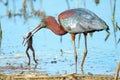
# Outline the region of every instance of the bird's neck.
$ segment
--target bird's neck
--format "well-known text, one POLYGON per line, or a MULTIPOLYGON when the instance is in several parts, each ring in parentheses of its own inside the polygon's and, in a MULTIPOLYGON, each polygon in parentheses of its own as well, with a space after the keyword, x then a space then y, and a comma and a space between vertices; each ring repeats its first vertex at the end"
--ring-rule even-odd
POLYGON ((47 25, 47 29, 48 28, 57 35, 63 35, 67 33, 67 30, 66 32, 63 26, 58 24, 58 22, 54 19, 56 18, 52 18, 51 20, 46 21, 47 25))

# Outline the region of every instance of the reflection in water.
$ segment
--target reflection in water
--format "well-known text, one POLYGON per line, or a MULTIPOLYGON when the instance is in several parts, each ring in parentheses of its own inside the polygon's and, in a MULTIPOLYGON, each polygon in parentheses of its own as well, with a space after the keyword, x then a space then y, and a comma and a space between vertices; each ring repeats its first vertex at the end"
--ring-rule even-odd
POLYGON ((119 43, 119 39, 117 42, 117 31, 120 30, 120 29, 115 18, 116 6, 116 0, 114 0, 114 5, 112 9, 112 0, 110 0, 110 4, 112 17, 111 21, 112 21, 114 33, 115 45, 116 48, 117 46, 117 44, 119 43))
POLYGON ((66 2, 68 9, 70 9, 70 5, 68 0, 66 0, 66 2))
POLYGON ((36 71, 38 64, 35 64, 34 69, 33 67, 34 71, 36 71))
POLYGON ((82 66, 81 69, 82 74, 84 74, 84 68, 82 66))
POLYGON ((32 68, 31 65, 27 65, 29 71, 31 71, 33 68, 33 71, 35 74, 38 64, 35 64, 32 68))

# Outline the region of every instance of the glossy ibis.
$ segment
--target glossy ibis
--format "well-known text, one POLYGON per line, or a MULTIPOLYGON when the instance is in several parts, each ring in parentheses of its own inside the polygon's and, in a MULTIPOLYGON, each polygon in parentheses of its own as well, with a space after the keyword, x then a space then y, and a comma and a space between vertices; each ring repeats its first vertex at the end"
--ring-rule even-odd
POLYGON ((84 61, 86 57, 88 51, 87 48, 87 40, 86 42, 87 38, 87 34, 92 32, 105 30, 107 33, 107 35, 105 41, 108 38, 109 34, 110 34, 108 30, 109 30, 109 28, 107 24, 100 18, 95 14, 89 10, 87 9, 81 8, 77 8, 75 9, 70 9, 63 12, 59 14, 58 18, 59 24, 57 21, 54 17, 50 16, 48 16, 41 20, 41 21, 40 25, 39 25, 31 31, 32 33, 31 37, 34 33, 35 33, 42 28, 47 28, 49 29, 57 35, 65 35, 66 33, 70 33, 74 48, 74 52, 75 64, 75 73, 77 73, 77 54, 75 42, 75 38, 76 34, 81 33, 85 34, 84 35, 85 43, 85 48, 84 55, 82 60, 81 67, 83 67, 84 61))

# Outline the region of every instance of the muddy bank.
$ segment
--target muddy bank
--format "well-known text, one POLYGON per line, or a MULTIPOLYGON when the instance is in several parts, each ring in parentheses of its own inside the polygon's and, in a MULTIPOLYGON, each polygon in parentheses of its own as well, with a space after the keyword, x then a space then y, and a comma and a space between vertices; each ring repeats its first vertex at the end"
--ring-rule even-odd
MULTIPOLYGON (((24 80, 22 79, 27 80, 115 80, 115 76, 114 75, 110 75, 96 74, 98 75, 94 74, 90 73, 90 72, 87 74, 68 74, 66 73, 67 74, 62 74, 50 75, 45 72, 41 70, 40 72, 40 70, 38 71, 36 70, 36 66, 31 68, 29 67, 31 66, 24 66, 24 68, 21 64, 21 66, 16 66, 18 67, 15 66, 10 65, 6 66, 0 66, 0 80, 24 80), (10 72, 12 73, 6 74, 4 72, 5 70, 9 71, 10 72)), ((118 80, 120 80, 120 77, 118 77, 118 80)))
MULTIPOLYGON (((0 75, 0 79, 5 80, 24 80, 22 79, 26 80, 30 79, 28 80, 114 80, 114 76, 106 75, 87 75, 73 74, 59 75, 50 76, 46 75, 36 74, 11 74, 13 75, 9 74, 8 75, 6 74, 7 75, 1 74, 0 75)), ((120 77, 117 79, 120 80, 120 77)))

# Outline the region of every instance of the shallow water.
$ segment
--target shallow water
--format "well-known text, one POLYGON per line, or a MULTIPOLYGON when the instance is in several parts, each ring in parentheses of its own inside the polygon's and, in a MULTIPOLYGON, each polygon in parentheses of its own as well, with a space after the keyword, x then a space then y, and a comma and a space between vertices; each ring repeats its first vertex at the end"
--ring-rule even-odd
MULTIPOLYGON (((110 4, 109 0, 100 0, 100 4, 96 5, 93 1, 94 0, 90 0, 86 2, 86 8, 91 10, 101 18, 109 25, 111 34, 109 38, 106 42, 104 40, 106 36, 106 32, 105 31, 95 32, 91 38, 88 34, 88 41, 87 39, 88 45, 88 54, 85 61, 84 68, 84 73, 86 74, 90 73, 95 74, 103 74, 114 75, 115 70, 117 65, 117 62, 120 61, 120 54, 119 47, 120 49, 120 44, 118 44, 116 48, 115 45, 115 41, 113 27, 111 20, 111 13, 110 4)), ((35 71, 40 72, 51 75, 58 74, 73 73, 75 64, 74 63, 74 59, 73 48, 70 36, 69 34, 63 36, 62 39, 62 44, 60 41, 60 37, 51 32, 50 30, 46 29, 42 29, 34 35, 34 41, 33 45, 35 49, 36 57, 39 63, 36 68, 35 71), (61 55, 60 49, 61 50, 62 49, 64 54, 61 55), (53 64, 52 61, 57 61, 53 64)), ((39 24, 40 20, 39 18, 33 18, 24 23, 24 21, 23 17, 18 17, 9 19, 6 17, 2 18, 1 19, 1 24, 3 32, 2 45, 1 44, 0 55, 0 66, 9 66, 11 65, 17 67, 21 66, 21 65, 26 68, 28 59, 25 53, 25 48, 22 44, 23 37, 27 32, 31 30, 39 24)), ((57 15, 61 12, 67 9, 68 9, 65 0, 52 0, 52 1, 48 3, 47 0, 43 0, 42 9, 43 10, 45 11, 47 15, 51 15, 55 17, 57 20, 57 15)), ((80 65, 84 50, 84 38, 82 34, 80 42, 80 48, 77 47, 78 57, 78 73, 83 73, 80 69, 80 65)), ((118 6, 120 2, 119 0, 117 0, 116 14, 115 18, 118 23, 119 26, 120 24, 120 9, 118 6)), ((23 70, 18 69, 18 71, 9 69, 6 72, 6 69, 0 72, 1 73, 19 73, 23 70)), ((34 72, 34 68, 35 64, 32 59, 32 53, 31 55, 30 53, 32 62, 31 63, 31 69, 23 69, 25 72, 33 70, 34 72)), ((75 8, 75 1, 70 1, 70 8, 75 8)), ((1 7, 0 8, 0 13, 3 14, 5 13, 5 7, 3 6, 1 7)), ((80 0, 79 3, 79 7, 84 7, 83 3, 84 2, 80 0)), ((117 39, 119 39, 120 31, 116 33, 117 35, 117 39)), ((76 38, 76 45, 78 45, 78 35, 76 38)), ((17 8, 21 7, 20 3, 17 8)), ((19 3, 23 2, 21 1, 23 0, 19 0, 19 3)), ((37 6, 37 1, 36 4, 37 6)))

